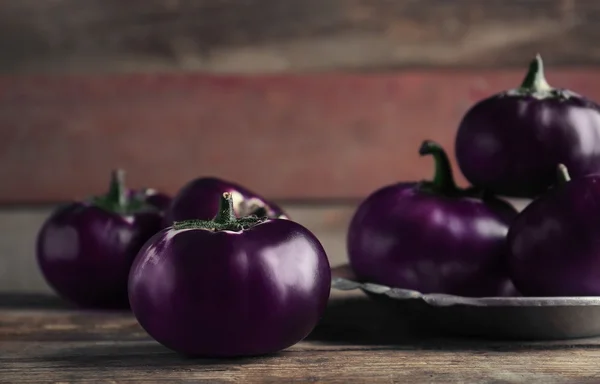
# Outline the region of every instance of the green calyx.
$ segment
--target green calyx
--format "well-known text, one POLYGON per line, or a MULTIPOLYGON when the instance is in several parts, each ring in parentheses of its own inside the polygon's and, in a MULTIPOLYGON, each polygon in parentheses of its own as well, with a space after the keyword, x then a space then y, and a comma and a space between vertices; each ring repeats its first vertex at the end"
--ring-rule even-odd
POLYGON ((553 98, 566 99, 570 97, 573 94, 567 90, 557 89, 550 86, 545 77, 543 60, 538 53, 535 58, 530 62, 528 71, 520 87, 506 92, 505 94, 509 96, 530 96, 539 99, 553 98))
POLYGON ((112 172, 109 190, 105 195, 91 197, 91 203, 94 205, 107 211, 124 215, 130 214, 142 211, 149 211, 158 209, 146 202, 144 196, 134 195, 130 195, 125 184, 125 171, 121 169, 117 169, 112 172))
POLYGON ((238 219, 235 215, 233 207, 233 199, 231 193, 227 192, 220 197, 219 206, 219 210, 216 216, 211 220, 193 220, 179 221, 174 223, 172 227, 176 230, 187 229, 202 229, 214 231, 229 231, 238 232, 250 228, 267 220, 267 217, 260 217, 253 215, 246 216, 238 219))
POLYGON ((449 196, 454 196, 459 194, 463 191, 457 187, 455 183, 450 162, 446 153, 440 145, 433 141, 429 140, 425 140, 418 151, 421 156, 429 155, 433 156, 435 164, 435 169, 434 176, 432 181, 425 181, 421 182, 420 189, 429 192, 449 196))
POLYGON ((570 175, 567 168, 564 164, 558 164, 557 169, 557 184, 559 185, 563 185, 569 182, 571 179, 570 175))

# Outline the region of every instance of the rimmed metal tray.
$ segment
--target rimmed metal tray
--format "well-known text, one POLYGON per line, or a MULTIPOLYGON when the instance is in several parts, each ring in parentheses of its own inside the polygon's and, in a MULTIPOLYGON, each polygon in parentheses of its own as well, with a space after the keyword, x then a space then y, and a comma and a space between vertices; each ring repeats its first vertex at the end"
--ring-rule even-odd
POLYGON ((425 294, 415 291, 369 283, 358 282, 345 276, 332 278, 332 288, 345 291, 360 290, 364 292, 370 297, 386 305, 397 314, 409 318, 410 322, 420 328, 427 327, 452 335, 484 337, 494 339, 539 340, 552 340, 600 336, 600 297, 495 297, 473 298, 441 294, 425 294))

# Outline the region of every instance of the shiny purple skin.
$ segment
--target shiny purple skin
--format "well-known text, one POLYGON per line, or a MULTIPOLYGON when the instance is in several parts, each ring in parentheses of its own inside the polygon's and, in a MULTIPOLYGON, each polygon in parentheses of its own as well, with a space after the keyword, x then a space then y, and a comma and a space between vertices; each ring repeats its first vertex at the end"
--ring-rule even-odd
POLYGON ((129 296, 133 312, 141 325, 154 339, 169 348, 186 356, 225 357, 259 355, 277 352, 295 344, 307 336, 315 326, 325 310, 330 291, 331 273, 326 253, 317 238, 301 225, 289 220, 271 219, 241 232, 167 228, 156 235, 141 250, 132 267, 129 280, 129 296))
POLYGON ((241 217, 253 213, 254 208, 265 208, 268 217, 273 218, 288 218, 283 210, 278 206, 255 193, 235 183, 211 177, 204 177, 193 180, 183 187, 174 198, 165 218, 167 224, 169 225, 176 221, 180 221, 197 219, 202 220, 210 220, 217 214, 219 207, 219 199, 223 193, 228 192, 233 193, 234 203, 234 209, 236 216, 241 217))
POLYGON ((590 175, 585 177, 575 178, 563 185, 554 187, 546 194, 535 200, 522 211, 512 224, 507 239, 509 251, 508 256, 509 271, 515 286, 526 296, 548 297, 555 296, 600 296, 600 203, 600 175, 590 175))
POLYGON ((600 105, 569 90, 553 88, 545 81, 542 61, 539 55, 532 62, 521 87, 498 94, 481 101, 472 107, 462 119, 456 137, 455 148, 458 164, 462 172, 472 185, 485 189, 495 194, 514 197, 535 198, 554 184, 556 165, 561 163, 567 166, 572 176, 577 177, 600 172, 600 105))
POLYGON ((170 206, 172 201, 171 197, 167 195, 150 188, 146 188, 139 191, 136 193, 141 193, 145 196, 145 200, 150 204, 155 207, 159 210, 164 213, 168 210, 170 206))
POLYGON ((566 100, 552 99, 538 100, 530 96, 495 96, 479 103, 467 112, 460 125, 456 139, 456 155, 461 171, 470 183, 501 195, 519 197, 534 197, 544 192, 553 184, 556 164, 563 163, 568 167, 574 177, 600 172, 600 112, 597 104, 580 96, 573 96, 566 100))
MULTIPOLYGON (((139 212, 126 216, 105 210, 85 202, 75 202, 59 208, 46 221, 38 234, 36 247, 37 261, 48 284, 63 298, 81 307, 88 308, 125 309, 129 307, 127 289, 127 285, 129 270, 137 253, 147 240, 162 229, 163 214, 160 210, 139 212)), ((150 196, 159 196, 163 202, 169 197, 152 193, 150 196)))
POLYGON ((510 221, 516 216, 516 210, 508 204, 495 198, 489 198, 484 201, 467 197, 447 197, 422 191, 417 183, 402 183, 382 188, 371 195, 360 205, 350 224, 347 243, 351 267, 360 280, 394 287, 414 290, 424 293, 441 293, 472 297, 496 296, 516 293, 509 287, 505 261, 505 238, 510 221))

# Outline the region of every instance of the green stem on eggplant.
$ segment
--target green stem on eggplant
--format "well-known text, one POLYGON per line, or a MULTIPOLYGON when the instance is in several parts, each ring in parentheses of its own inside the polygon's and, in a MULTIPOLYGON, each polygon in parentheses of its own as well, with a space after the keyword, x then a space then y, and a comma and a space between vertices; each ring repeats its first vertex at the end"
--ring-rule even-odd
POLYGON ((127 194, 127 190, 125 186, 125 171, 121 169, 112 170, 109 190, 106 196, 106 200, 118 210, 121 211, 125 211, 127 207, 127 203, 128 199, 127 194))
POLYGON ((219 201, 219 210, 217 214, 213 220, 215 223, 222 224, 226 224, 236 220, 233 204, 233 198, 231 193, 225 192, 222 196, 219 201))
POLYGON ((425 140, 418 151, 421 156, 432 155, 435 163, 435 170, 433 180, 429 182, 424 182, 424 187, 431 190, 432 192, 444 195, 455 195, 460 191, 455 182, 450 162, 446 153, 440 145, 430 140, 425 140))
POLYGON ((231 193, 226 192, 220 197, 219 204, 219 210, 215 217, 211 220, 188 220, 176 222, 173 225, 173 229, 177 230, 192 229, 201 229, 215 231, 232 231, 237 232, 254 226, 267 220, 267 217, 258 217, 254 215, 251 215, 239 218, 236 217, 233 207, 233 198, 231 193))
POLYGON ((543 62, 541 57, 538 53, 535 58, 530 62, 529 69, 520 87, 522 91, 533 93, 538 93, 549 92, 553 90, 553 89, 548 83, 545 77, 544 71, 544 67, 543 62))

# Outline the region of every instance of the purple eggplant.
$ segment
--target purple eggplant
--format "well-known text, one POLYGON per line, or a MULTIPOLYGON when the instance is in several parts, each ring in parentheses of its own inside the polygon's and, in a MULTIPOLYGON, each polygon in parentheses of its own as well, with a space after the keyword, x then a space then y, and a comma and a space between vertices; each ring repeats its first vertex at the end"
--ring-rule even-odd
POLYGON ((232 194, 227 192, 220 197, 219 210, 213 220, 190 220, 179 222, 155 235, 141 250, 132 267, 129 279, 129 296, 133 312, 142 327, 156 340, 167 347, 186 356, 229 357, 268 354, 287 348, 306 337, 315 326, 325 310, 330 291, 331 271, 325 251, 316 237, 306 228, 290 220, 251 216, 236 218, 233 212, 232 194))
POLYGON ((215 217, 219 210, 219 200, 223 193, 227 192, 232 194, 234 205, 234 212, 237 217, 252 215, 271 218, 288 218, 280 207, 257 194, 235 183, 212 177, 202 177, 191 181, 182 188, 173 199, 170 208, 166 214, 166 224, 171 225, 174 221, 197 220, 209 220, 215 217))
POLYGON ((436 168, 433 181, 400 183, 384 187, 373 193, 360 205, 351 222, 347 240, 350 264, 359 280, 428 293, 443 293, 474 297, 504 295, 509 283, 505 262, 505 239, 510 222, 517 214, 516 210, 507 203, 475 188, 461 189, 456 186, 448 158, 444 150, 433 141, 425 141, 420 148, 420 154, 434 156, 436 168))
POLYGON ((600 175, 591 175, 570 179, 567 167, 561 164, 558 168, 558 183, 545 194, 539 197, 526 207, 512 223, 507 239, 509 272, 516 287, 523 295, 543 297, 556 296, 600 296, 600 219, 600 205, 597 200, 600 196, 600 175))
POLYGON ((132 190, 131 195, 135 196, 139 196, 140 199, 145 200, 149 204, 157 209, 164 215, 170 207, 172 201, 171 197, 156 190, 151 188, 144 188, 137 191, 132 190))
POLYGON ((469 182, 499 195, 533 198, 543 193, 553 184, 556 164, 564 163, 574 177, 600 172, 600 107, 596 103, 569 90, 550 87, 545 78, 542 60, 539 55, 531 62, 528 74, 519 88, 503 92, 479 102, 468 111, 460 124, 456 138, 456 155, 460 169, 469 182))
POLYGON ((169 197, 149 189, 135 191, 127 189, 124 185, 124 171, 115 171, 112 175, 110 190, 106 195, 93 197, 86 201, 70 203, 57 209, 42 226, 37 238, 37 259, 42 272, 49 285, 62 297, 82 307, 118 309, 128 308, 127 284, 129 271, 135 257, 145 242, 163 228, 164 209, 169 203, 169 197))

